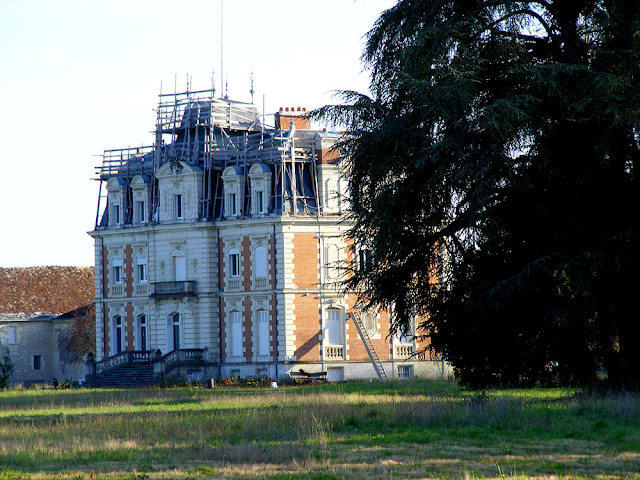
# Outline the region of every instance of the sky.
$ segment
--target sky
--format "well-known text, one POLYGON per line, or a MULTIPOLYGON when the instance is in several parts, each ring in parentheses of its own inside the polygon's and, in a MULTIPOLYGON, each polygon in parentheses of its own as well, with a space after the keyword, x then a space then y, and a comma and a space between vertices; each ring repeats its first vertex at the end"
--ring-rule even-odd
POLYGON ((333 95, 338 89, 368 93, 369 78, 360 61, 365 35, 382 11, 394 5, 397 0, 184 0, 180 2, 160 0, 55 0, 0 0, 0 267, 22 267, 52 265, 89 266, 94 264, 93 239, 87 234, 95 225, 99 188, 94 168, 101 164, 103 150, 152 145, 158 94, 184 90, 209 90, 214 83, 218 97, 224 82, 230 99, 250 102, 251 76, 254 82, 254 104, 267 115, 266 123, 272 123, 272 114, 281 107, 304 107, 311 109, 340 101, 333 95))

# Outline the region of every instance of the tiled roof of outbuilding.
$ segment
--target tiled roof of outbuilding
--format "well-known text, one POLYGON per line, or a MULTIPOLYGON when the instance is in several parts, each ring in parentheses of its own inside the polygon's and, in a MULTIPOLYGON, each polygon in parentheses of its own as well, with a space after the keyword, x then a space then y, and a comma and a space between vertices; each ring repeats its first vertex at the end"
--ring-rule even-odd
POLYGON ((50 312, 54 314, 61 314, 92 303, 94 296, 94 267, 70 267, 48 266, 46 267, 7 268, 0 268, 0 313, 21 313, 50 312))

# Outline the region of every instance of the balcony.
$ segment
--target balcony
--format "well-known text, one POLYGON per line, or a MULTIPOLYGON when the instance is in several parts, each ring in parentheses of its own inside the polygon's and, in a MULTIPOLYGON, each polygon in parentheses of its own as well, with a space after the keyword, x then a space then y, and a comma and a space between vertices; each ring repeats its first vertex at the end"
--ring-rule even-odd
POLYGON ((124 294, 124 285, 121 283, 115 283, 117 284, 112 284, 110 287, 110 296, 113 297, 122 297, 124 294))
POLYGON ((335 360, 344 360, 344 345, 333 345, 331 346, 324 346, 324 361, 335 360))
POLYGON ((394 346, 394 359, 404 359, 411 358, 415 352, 413 344, 400 344, 394 346))
POLYGON ((136 296, 147 296, 149 292, 149 287, 147 283, 138 283, 135 287, 135 292, 136 296))
POLYGON ((254 280, 255 289, 267 289, 268 287, 268 278, 266 277, 256 277, 254 280))
POLYGON ((242 282, 240 277, 232 277, 228 279, 228 285, 227 290, 230 291, 239 291, 241 288, 242 282))
POLYGON ((177 297, 196 296, 196 281, 176 281, 172 282, 158 282, 153 284, 153 292, 152 297, 158 298, 171 297, 177 297))

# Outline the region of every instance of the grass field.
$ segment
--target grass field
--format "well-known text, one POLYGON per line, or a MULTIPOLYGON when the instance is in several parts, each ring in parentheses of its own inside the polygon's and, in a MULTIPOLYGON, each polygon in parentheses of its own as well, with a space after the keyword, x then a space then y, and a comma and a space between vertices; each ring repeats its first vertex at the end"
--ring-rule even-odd
POLYGON ((481 394, 463 391, 453 383, 430 381, 378 383, 357 383, 272 389, 258 387, 201 389, 191 388, 123 390, 24 390, 0 392, 0 479, 109 479, 122 478, 144 480, 167 478, 435 478, 640 478, 640 397, 629 393, 598 397, 561 389, 494 390, 481 394))

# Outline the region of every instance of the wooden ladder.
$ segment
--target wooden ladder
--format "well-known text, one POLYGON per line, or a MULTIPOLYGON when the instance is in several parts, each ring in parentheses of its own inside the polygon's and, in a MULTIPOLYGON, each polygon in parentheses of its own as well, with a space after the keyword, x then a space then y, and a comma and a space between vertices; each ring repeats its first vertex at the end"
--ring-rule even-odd
POLYGON ((380 381, 387 381, 387 377, 382 364, 376 352, 373 344, 366 329, 364 327, 360 318, 357 314, 350 312, 349 314, 351 317, 361 338, 380 381))

